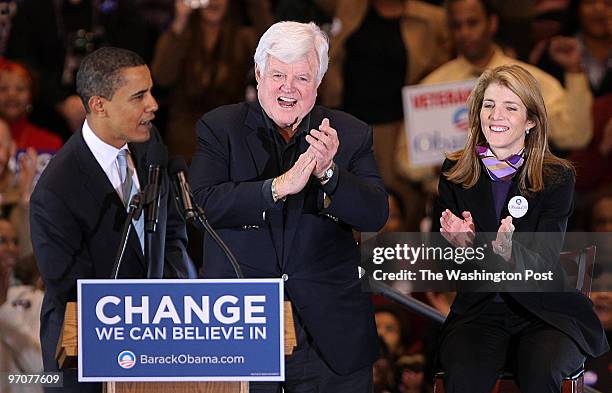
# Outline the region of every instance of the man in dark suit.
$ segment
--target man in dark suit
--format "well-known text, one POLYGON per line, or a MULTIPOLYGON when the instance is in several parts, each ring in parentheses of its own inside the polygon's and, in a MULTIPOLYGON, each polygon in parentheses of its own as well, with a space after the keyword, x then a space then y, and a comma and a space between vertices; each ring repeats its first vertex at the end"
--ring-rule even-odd
MULTIPOLYGON (((135 190, 143 188, 147 183, 146 169, 148 145, 162 140, 151 124, 158 106, 151 93, 152 81, 148 68, 138 55, 128 50, 108 47, 100 49, 84 59, 77 75, 78 92, 87 110, 86 120, 79 132, 75 133, 54 158, 43 173, 31 197, 30 217, 33 246, 46 291, 41 313, 41 339, 45 371, 58 371, 55 352, 67 302, 76 300, 76 282, 82 278, 110 278, 129 199, 135 190), (123 167, 119 156, 123 156, 123 167)), ((195 278, 195 271, 185 251, 187 241, 184 222, 175 207, 169 187, 162 186, 158 228, 153 239, 153 260, 161 264, 165 255, 164 276, 180 278, 195 278)), ((147 278, 147 268, 144 256, 143 216, 134 222, 119 274, 119 278, 147 278)), ((101 384, 77 384, 75 370, 64 370, 64 392, 101 392, 101 384)), ((166 178, 162 183, 169 184, 166 178)))
MULTIPOLYGON (((359 252, 351 230, 376 231, 385 224, 388 214, 387 197, 373 157, 371 127, 348 114, 314 105, 318 87, 328 65, 328 39, 316 25, 293 22, 281 22, 270 27, 260 40, 255 56, 258 102, 224 106, 206 114, 197 122, 198 148, 193 159, 190 176, 196 201, 203 206, 209 221, 235 254, 246 277, 282 277, 285 282, 285 295, 292 303, 298 339, 297 349, 286 361, 285 391, 353 392, 372 392, 372 364, 378 355, 373 309, 368 294, 362 292, 358 274, 359 252)), ((233 277, 232 270, 218 246, 205 238, 204 277, 233 277)), ((251 383, 251 392, 280 392, 280 383, 251 383)))

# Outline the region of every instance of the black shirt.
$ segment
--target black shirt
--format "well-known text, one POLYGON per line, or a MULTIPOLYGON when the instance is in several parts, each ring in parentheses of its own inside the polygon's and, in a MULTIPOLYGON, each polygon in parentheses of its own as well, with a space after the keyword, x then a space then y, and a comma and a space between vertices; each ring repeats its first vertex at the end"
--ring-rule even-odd
MULTIPOLYGON (((304 139, 310 130, 310 113, 305 116, 299 124, 295 133, 287 142, 276 128, 274 121, 262 110, 262 114, 267 131, 268 137, 275 153, 269 152, 273 158, 271 164, 273 165, 278 176, 289 170, 296 162, 300 154, 300 146, 307 148, 308 144, 304 139)), ((338 171, 336 171, 332 177, 325 185, 321 185, 318 181, 311 176, 310 182, 304 187, 321 187, 327 195, 333 195, 338 183, 338 171)), ((284 203, 281 201, 274 202, 271 193, 271 184, 273 179, 268 179, 263 183, 262 192, 264 198, 272 208, 282 206, 284 211, 284 203)), ((314 210, 318 204, 316 200, 316 193, 306 193, 305 208, 312 205, 314 210)))
POLYGON ((274 142, 272 145, 275 151, 275 159, 276 171, 279 175, 289 170, 295 163, 297 161, 300 142, 303 140, 309 131, 310 118, 310 114, 307 114, 302 120, 298 126, 296 131, 292 137, 287 141, 284 139, 283 135, 279 132, 274 123, 265 112, 262 111, 269 138, 274 142))

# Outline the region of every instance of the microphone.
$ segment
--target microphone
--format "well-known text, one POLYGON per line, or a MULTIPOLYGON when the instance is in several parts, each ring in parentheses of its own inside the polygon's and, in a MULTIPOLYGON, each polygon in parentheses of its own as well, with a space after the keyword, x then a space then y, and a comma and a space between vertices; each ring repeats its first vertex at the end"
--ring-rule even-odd
POLYGON ((186 221, 191 221, 196 218, 197 212, 192 201, 192 193, 185 174, 188 172, 188 168, 184 158, 180 156, 176 156, 171 159, 168 167, 168 171, 173 181, 174 190, 179 209, 186 221))
POLYGON ((146 207, 145 212, 145 231, 148 233, 154 233, 157 228, 159 210, 162 172, 162 168, 166 167, 167 163, 167 149, 162 143, 151 143, 148 148, 147 154, 148 168, 148 183, 145 198, 146 207))
POLYGON ((194 202, 192 193, 186 177, 188 169, 184 158, 178 156, 173 157, 168 168, 169 173, 173 180, 173 189, 179 210, 182 214, 186 221, 188 221, 198 229, 209 234, 211 237, 222 250, 232 266, 237 278, 244 278, 242 271, 235 257, 231 251, 207 220, 203 210, 194 202))
POLYGON ((131 199, 128 206, 128 215, 133 215, 132 219, 137 221, 140 217, 140 215, 142 211, 142 201, 143 197, 142 192, 141 192, 134 194, 131 199))

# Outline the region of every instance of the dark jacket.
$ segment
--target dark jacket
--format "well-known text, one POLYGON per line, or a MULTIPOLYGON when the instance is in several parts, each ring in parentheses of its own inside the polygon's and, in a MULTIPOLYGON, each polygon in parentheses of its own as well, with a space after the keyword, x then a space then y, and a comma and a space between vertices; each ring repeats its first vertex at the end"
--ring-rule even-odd
MULTIPOLYGON (((385 224, 388 214, 387 196, 377 169, 372 150, 372 130, 366 124, 345 113, 315 106, 310 115, 310 128, 318 127, 324 117, 329 118, 330 125, 337 130, 340 146, 334 159, 339 171, 337 187, 327 208, 323 208, 323 192, 316 179, 312 178, 303 191, 272 207, 264 197, 262 188, 265 181, 279 175, 273 167, 274 147, 270 145, 262 110, 258 103, 243 103, 219 108, 203 116, 197 124, 198 146, 190 172, 191 183, 196 200, 204 209, 210 222, 236 256, 246 277, 280 277, 286 274, 285 291, 325 360, 338 373, 347 374, 372 364, 378 355, 373 309, 369 294, 363 293, 358 276, 359 251, 352 234, 352 228, 362 231, 376 231, 385 224), (283 203, 286 217, 283 225, 283 203)), ((234 273, 219 248, 207 237, 205 241, 204 277, 233 277, 234 273)), ((309 143, 301 141, 298 153, 306 152, 309 143)))
MULTIPOLYGON (((574 340, 583 352, 595 357, 600 355, 609 349, 601 324, 593 310, 591 300, 577 292, 540 292, 536 293, 524 292, 510 292, 509 294, 528 310, 544 321, 564 332, 574 340)), ((566 169, 557 168, 551 170, 551 175, 545 178, 545 190, 535 194, 521 193, 518 186, 518 173, 514 178, 501 213, 501 219, 509 215, 507 204, 513 196, 522 195, 527 200, 529 208, 526 214, 520 218, 513 218, 515 232, 552 232, 565 233, 568 219, 572 212, 575 179, 573 173, 566 169)), ((462 211, 470 211, 474 220, 477 232, 496 233, 500 225, 496 216, 491 188, 491 180, 481 164, 481 173, 478 181, 473 187, 466 189, 461 185, 450 182, 442 174, 439 185, 439 197, 434 207, 433 231, 439 230, 439 218, 443 210, 447 208, 460 217, 462 211)), ((553 269, 557 266, 543 266, 550 261, 557 262, 562 245, 562 236, 559 236, 560 241, 552 241, 546 244, 521 244, 513 241, 513 252, 517 265, 542 271, 544 267, 553 269)), ((458 293, 452 307, 446 326, 452 326, 452 321, 464 318, 475 318, 488 302, 494 301, 494 293, 458 293)), ((450 169, 454 163, 446 159, 442 168, 443 172, 450 169)))

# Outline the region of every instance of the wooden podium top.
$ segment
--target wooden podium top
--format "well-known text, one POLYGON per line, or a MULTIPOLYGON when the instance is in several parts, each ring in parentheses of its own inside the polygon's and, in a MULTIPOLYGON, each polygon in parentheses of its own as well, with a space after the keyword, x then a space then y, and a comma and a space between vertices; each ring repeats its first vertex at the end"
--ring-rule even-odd
POLYGON ((164 393, 249 393, 249 382, 116 382, 108 382, 104 384, 103 393, 155 393, 157 392, 164 393))

